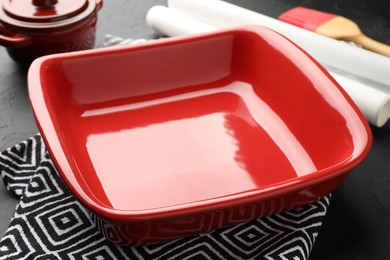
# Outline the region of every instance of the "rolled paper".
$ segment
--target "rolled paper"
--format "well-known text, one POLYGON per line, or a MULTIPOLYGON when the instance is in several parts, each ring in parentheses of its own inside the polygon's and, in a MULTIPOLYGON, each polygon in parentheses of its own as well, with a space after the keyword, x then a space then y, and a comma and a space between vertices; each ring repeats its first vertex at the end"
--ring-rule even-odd
POLYGON ((206 23, 200 22, 193 19, 186 18, 185 16, 180 15, 180 13, 172 10, 164 6, 157 6, 152 7, 148 12, 146 16, 146 21, 148 25, 158 32, 164 35, 174 37, 172 36, 177 36, 211 31, 219 29, 217 27, 209 25, 206 23))
POLYGON ((323 36, 253 11, 219 0, 168 0, 168 7, 173 10, 177 11, 189 18, 220 28, 243 25, 255 24, 267 27, 276 31, 290 39, 306 51, 323 65, 327 65, 384 84, 390 88, 390 58, 381 55, 352 45, 347 43, 323 36))
POLYGON ((355 103, 361 111, 369 123, 378 127, 385 125, 389 118, 390 114, 390 95, 380 90, 367 86, 360 82, 351 79, 347 77, 332 71, 328 71, 331 75, 347 93, 355 103))
MULTIPOLYGON (((380 127, 386 123, 390 114, 390 95, 382 91, 370 87, 362 83, 353 80, 342 75, 338 72, 330 71, 330 73, 339 84, 347 93, 362 112, 365 117, 370 124, 380 127)), ((158 32, 167 36, 179 36, 218 30, 218 28, 199 21, 194 20, 182 15, 178 12, 172 10, 164 6, 154 6, 149 11, 146 18, 148 25, 158 32)))

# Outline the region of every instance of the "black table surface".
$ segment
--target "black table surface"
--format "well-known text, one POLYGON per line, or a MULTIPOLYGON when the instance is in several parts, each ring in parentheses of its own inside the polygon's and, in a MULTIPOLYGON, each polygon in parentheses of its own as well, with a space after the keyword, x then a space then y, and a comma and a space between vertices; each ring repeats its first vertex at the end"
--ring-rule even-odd
MULTIPOLYGON (((387 123, 383 128, 371 127, 374 139, 373 145, 367 159, 357 168, 353 170, 339 187, 334 191, 329 209, 309 260, 324 259, 390 259, 390 123, 387 123)), ((365 34, 390 45, 390 3, 386 0, 229 0, 229 2, 275 17, 294 6, 301 5, 315 9, 336 13, 355 20, 359 25, 365 34)), ((36 134, 38 130, 31 111, 27 91, 26 76, 27 72, 18 66, 9 58, 5 48, 0 47, 0 149, 2 150, 36 134)), ((99 13, 96 45, 102 43, 106 34, 110 34, 127 38, 154 38, 159 35, 148 27, 145 21, 145 15, 150 8, 155 5, 167 5, 166 0, 104 0, 104 7, 99 13)), ((18 201, 5 190, 4 186, 0 184, 0 233, 4 233, 18 201)))

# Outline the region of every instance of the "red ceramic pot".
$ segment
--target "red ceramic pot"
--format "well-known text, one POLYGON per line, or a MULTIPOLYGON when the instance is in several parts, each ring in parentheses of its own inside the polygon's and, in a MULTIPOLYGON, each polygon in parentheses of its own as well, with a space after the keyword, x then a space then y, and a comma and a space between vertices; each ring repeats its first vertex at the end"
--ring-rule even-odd
POLYGON ((49 54, 81 50, 89 49, 94 47, 95 39, 95 33, 97 18, 97 13, 102 6, 102 0, 78 0, 74 1, 60 0, 3 0, 0 9, 0 44, 6 47, 11 58, 18 63, 25 65, 29 65, 35 58, 49 54))

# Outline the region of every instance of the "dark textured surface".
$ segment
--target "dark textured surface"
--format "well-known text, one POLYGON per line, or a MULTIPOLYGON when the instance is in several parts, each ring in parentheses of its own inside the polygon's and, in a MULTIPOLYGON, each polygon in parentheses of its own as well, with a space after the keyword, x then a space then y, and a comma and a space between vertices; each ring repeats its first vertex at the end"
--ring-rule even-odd
MULTIPOLYGON (((373 147, 366 161, 349 175, 340 187, 334 192, 330 208, 311 256, 310 260, 323 259, 390 259, 390 122, 382 128, 372 128, 374 139, 373 147)), ((366 34, 374 38, 390 44, 390 3, 386 0, 346 0, 342 1, 326 0, 230 0, 228 1, 275 17, 284 11, 297 5, 301 5, 339 14, 355 20, 366 34)), ((29 106, 26 83, 26 71, 20 68, 10 60, 4 48, 0 48, 0 150, 13 145, 33 135, 38 131, 29 106)), ((123 37, 140 38, 152 38, 156 36, 153 30, 147 27, 144 18, 146 13, 151 6, 159 4, 166 4, 166 1, 145 0, 141 1, 131 0, 104 0, 104 7, 99 13, 97 44, 102 42, 105 34, 111 34, 123 37)), ((0 186, 0 234, 5 231, 17 201, 0 186)))

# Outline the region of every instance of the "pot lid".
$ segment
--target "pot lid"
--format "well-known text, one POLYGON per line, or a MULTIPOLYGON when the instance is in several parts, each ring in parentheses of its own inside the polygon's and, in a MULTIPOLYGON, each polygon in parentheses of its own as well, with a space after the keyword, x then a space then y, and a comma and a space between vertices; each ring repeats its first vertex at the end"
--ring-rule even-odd
POLYGON ((20 21, 31 22, 43 23, 48 22, 56 22, 71 18, 81 13, 87 9, 88 5, 88 0, 39 0, 4 0, 2 8, 7 15, 11 17, 20 21))

